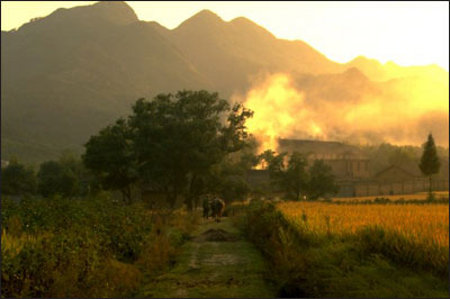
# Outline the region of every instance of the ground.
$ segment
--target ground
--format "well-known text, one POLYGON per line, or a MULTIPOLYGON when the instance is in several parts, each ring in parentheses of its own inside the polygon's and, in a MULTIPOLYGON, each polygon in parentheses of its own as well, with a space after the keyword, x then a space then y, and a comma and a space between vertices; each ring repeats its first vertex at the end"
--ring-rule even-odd
POLYGON ((247 297, 258 298, 276 297, 275 292, 264 279, 264 274, 267 270, 266 265, 261 255, 253 245, 240 236, 239 231, 232 224, 230 219, 223 219, 220 223, 216 223, 211 220, 205 220, 192 235, 192 239, 183 245, 182 252, 178 257, 177 263, 172 270, 158 277, 143 288, 138 297, 153 297, 164 298, 187 297, 247 297))

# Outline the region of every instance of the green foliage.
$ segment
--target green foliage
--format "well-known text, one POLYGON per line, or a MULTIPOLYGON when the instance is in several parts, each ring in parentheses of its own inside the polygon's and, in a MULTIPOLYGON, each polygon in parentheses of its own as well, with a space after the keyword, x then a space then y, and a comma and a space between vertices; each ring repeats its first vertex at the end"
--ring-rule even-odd
POLYGON ((315 160, 313 164, 309 170, 309 181, 307 186, 309 198, 313 200, 317 199, 320 197, 331 194, 336 194, 338 190, 338 187, 335 182, 335 178, 333 174, 330 166, 326 165, 323 160, 315 160))
POLYGON ((18 195, 33 194, 35 193, 37 184, 35 175, 33 169, 25 166, 14 159, 12 159, 7 167, 1 169, 1 190, 2 194, 18 195))
POLYGON ((247 146, 247 134, 245 124, 246 119, 252 116, 251 112, 238 103, 232 107, 216 93, 202 91, 180 91, 175 94, 159 94, 151 102, 140 98, 133 107, 133 113, 127 120, 119 119, 115 125, 104 129, 97 135, 92 137, 86 145, 86 153, 82 156, 86 166, 94 171, 101 179, 103 186, 108 189, 119 189, 130 199, 130 185, 137 181, 144 187, 150 186, 159 192, 165 193, 170 206, 174 207, 177 197, 184 193, 187 206, 191 209, 194 202, 206 187, 205 181, 214 167, 220 163, 231 153, 237 152, 247 146))
POLYGON ((131 192, 130 185, 137 180, 135 160, 132 145, 130 129, 125 120, 119 118, 116 123, 103 129, 96 135, 92 136, 86 144, 86 151, 82 156, 84 164, 98 177, 103 188, 107 190, 120 190, 125 200, 131 201, 131 192))
POLYGON ((2 197, 2 220, 4 224, 2 238, 2 294, 7 297, 97 297, 128 296, 138 286, 141 274, 137 268, 126 263, 135 262, 142 253, 145 245, 152 241, 148 237, 152 227, 152 219, 141 205, 122 206, 114 203, 107 197, 98 196, 84 200, 72 200, 57 197, 45 199, 27 198, 18 203, 7 197, 2 197))
POLYGON ((48 161, 41 164, 39 171, 37 175, 38 179, 38 189, 39 193, 45 197, 49 197, 55 195, 61 195, 67 197, 74 196, 77 192, 78 183, 78 179, 74 172, 69 168, 56 161, 48 161))
POLYGON ((272 281, 278 288, 278 297, 444 297, 448 296, 448 248, 425 248, 402 236, 373 227, 369 227, 350 235, 338 237, 331 234, 319 234, 308 229, 306 216, 301 222, 293 223, 285 219, 282 213, 273 205, 258 201, 254 201, 248 206, 239 223, 246 235, 263 253, 271 264, 271 271, 267 279, 272 281))
POLYGON ((312 166, 308 168, 308 162, 305 156, 297 152, 293 152, 289 157, 287 153, 275 154, 272 150, 268 150, 259 156, 260 160, 264 161, 269 165, 267 166, 272 183, 286 193, 287 198, 295 200, 300 200, 302 196, 306 196, 310 199, 315 200, 322 196, 326 196, 330 194, 334 194, 338 191, 334 176, 332 173, 332 169, 321 160, 315 160, 312 166), (286 164, 286 157, 289 159, 286 164))
POLYGON ((295 152, 290 155, 287 167, 283 174, 282 186, 288 191, 288 196, 296 200, 300 200, 300 196, 307 193, 309 182, 309 177, 306 169, 307 165, 307 161, 305 156, 299 153, 295 152))
POLYGON ((234 177, 230 177, 226 178, 221 181, 219 194, 223 200, 224 199, 226 203, 230 203, 234 201, 241 201, 246 199, 246 197, 250 190, 249 186, 243 178, 239 176, 234 177))
POLYGON ((442 278, 448 278, 449 271, 448 267, 449 253, 447 248, 436 245, 427 246, 423 245, 418 245, 413 237, 408 237, 400 234, 387 231, 380 227, 374 226, 367 227, 357 232, 356 236, 359 240, 364 252, 381 254, 397 263, 408 267, 412 269, 419 269, 433 273, 442 278))
POLYGON ((434 196, 432 193, 432 175, 438 173, 440 168, 440 162, 438 157, 436 148, 433 137, 430 132, 427 142, 423 146, 424 150, 420 162, 419 167, 421 171, 424 175, 429 177, 429 193, 428 198, 430 201, 434 200, 434 196))
POLYGON ((423 145, 424 151, 423 149, 423 154, 421 158, 419 166, 422 172, 425 176, 430 176, 439 172, 440 164, 435 145, 434 140, 431 134, 429 134, 427 142, 423 145))
POLYGON ((136 156, 139 166, 139 174, 144 181, 152 182, 170 194, 169 199, 172 203, 178 194, 187 186, 186 199, 188 207, 192 207, 192 200, 200 193, 198 182, 203 177, 210 172, 212 167, 220 162, 230 153, 238 151, 244 147, 247 136, 245 120, 253 114, 239 104, 231 107, 225 100, 219 99, 218 94, 205 91, 180 91, 176 95, 168 94, 159 94, 152 102, 146 102, 142 99, 137 101, 133 109, 134 114, 130 118, 130 126, 134 132, 136 156), (226 123, 220 120, 225 117, 226 123))

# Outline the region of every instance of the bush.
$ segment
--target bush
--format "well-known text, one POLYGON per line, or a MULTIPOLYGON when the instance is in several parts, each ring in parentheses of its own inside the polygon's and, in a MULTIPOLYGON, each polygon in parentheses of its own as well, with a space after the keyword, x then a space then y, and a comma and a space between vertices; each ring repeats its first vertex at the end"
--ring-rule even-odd
POLYGON ((141 284, 144 270, 147 274, 157 273, 173 263, 176 250, 188 237, 188 231, 192 230, 198 222, 198 216, 175 213, 170 216, 153 215, 139 203, 124 205, 115 203, 105 194, 96 197, 77 200, 57 197, 43 199, 29 198, 16 202, 6 197, 2 198, 2 220, 4 224, 2 234, 2 263, 1 290, 4 297, 106 297, 131 296, 141 284))
POLYGON ((356 233, 339 236, 325 233, 319 234, 308 229, 308 220, 306 216, 294 223, 289 221, 271 204, 258 201, 253 201, 238 222, 249 239, 259 248, 271 264, 266 278, 278 287, 278 296, 283 297, 439 297, 448 295, 448 248, 445 256, 444 248, 433 249, 417 246, 408 238, 377 228, 367 228, 356 233))

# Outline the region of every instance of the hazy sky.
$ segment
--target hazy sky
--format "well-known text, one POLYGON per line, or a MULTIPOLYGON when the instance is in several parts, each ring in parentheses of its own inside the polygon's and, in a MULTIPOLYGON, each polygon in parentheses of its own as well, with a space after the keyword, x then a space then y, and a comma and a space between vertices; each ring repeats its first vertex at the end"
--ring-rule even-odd
MULTIPOLYGON (((202 9, 210 9, 226 21, 243 15, 264 27, 280 38, 303 40, 332 60, 339 62, 346 62, 360 55, 377 59, 383 63, 391 60, 401 65, 421 65, 435 63, 448 70, 449 60, 449 1, 439 1, 410 2, 402 1, 358 2, 312 2, 306 1, 286 2, 204 1, 126 1, 135 11, 140 20, 155 21, 171 30, 202 9)), ((2 30, 9 30, 20 26, 35 17, 46 16, 59 7, 68 7, 92 4, 96 1, 1 1, 2 30)))

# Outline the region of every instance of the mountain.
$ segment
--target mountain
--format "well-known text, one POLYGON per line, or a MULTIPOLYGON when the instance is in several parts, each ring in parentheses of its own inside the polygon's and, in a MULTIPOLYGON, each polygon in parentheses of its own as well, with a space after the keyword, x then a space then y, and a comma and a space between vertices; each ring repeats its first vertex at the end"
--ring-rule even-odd
POLYGON ((264 74, 282 72, 290 75, 296 88, 304 91, 309 105, 317 106, 324 102, 337 103, 349 102, 358 103, 368 96, 384 95, 408 88, 408 82, 415 82, 420 85, 423 77, 431 76, 443 86, 444 92, 438 93, 438 97, 445 97, 445 88, 448 95, 448 72, 434 66, 405 68, 392 64, 382 65, 376 61, 361 57, 346 64, 340 64, 332 61, 304 42, 279 39, 262 27, 241 16, 227 23, 211 11, 203 10, 180 24, 177 28, 170 30, 155 22, 140 21, 134 12, 124 1, 102 1, 92 5, 56 10, 47 17, 34 19, 15 30, 1 33, 1 72, 2 160, 15 156, 28 162, 37 162, 56 157, 62 149, 71 149, 81 154, 85 142, 101 128, 130 113, 131 105, 140 97, 150 97, 162 92, 172 92, 183 89, 205 89, 219 92, 222 97, 228 98, 237 93, 244 93, 253 86, 255 78, 264 74))
POLYGON ((84 142, 100 128, 110 123, 119 116, 128 114, 132 103, 139 97, 150 96, 162 91, 175 91, 181 88, 210 88, 205 79, 172 43, 160 35, 151 24, 139 22, 129 6, 120 2, 100 2, 95 5, 58 10, 47 17, 25 24, 15 32, 2 33, 1 63, 2 103, 2 151, 4 156, 14 155, 25 156, 31 151, 41 159, 53 156, 63 148, 75 148, 80 151, 84 142))
POLYGON ((374 59, 370 59, 363 56, 359 56, 346 64, 346 66, 358 68, 360 70, 374 81, 385 81, 397 78, 414 77, 433 78, 442 82, 448 82, 448 72, 437 65, 434 64, 425 66, 411 66, 403 67, 391 61, 384 64, 382 64, 378 61, 374 59))
POLYGON ((279 39, 262 27, 245 18, 240 17, 228 22, 223 21, 220 17, 208 10, 203 10, 181 24, 168 34, 168 38, 183 51, 188 58, 200 72, 205 74, 220 91, 241 90, 248 86, 251 75, 263 72, 286 72, 295 71, 303 73, 316 74, 344 71, 340 64, 331 61, 323 55, 302 41, 290 41, 279 39))

